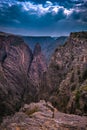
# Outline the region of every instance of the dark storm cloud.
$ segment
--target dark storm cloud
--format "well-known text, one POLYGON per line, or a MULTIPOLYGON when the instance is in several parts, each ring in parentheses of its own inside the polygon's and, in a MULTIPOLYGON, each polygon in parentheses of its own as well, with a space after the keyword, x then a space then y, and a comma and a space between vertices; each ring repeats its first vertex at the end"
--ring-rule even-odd
POLYGON ((15 32, 21 33, 25 33, 33 35, 57 35, 61 33, 68 33, 72 31, 87 30, 87 1, 85 0, 52 0, 48 1, 42 0, 38 0, 38 3, 37 0, 29 1, 31 0, 5 0, 1 0, 0 3, 0 30, 11 31, 17 33, 15 32))
POLYGON ((83 23, 84 21, 87 26, 87 2, 85 1, 81 4, 79 4, 75 5, 74 11, 73 12, 71 16, 70 17, 72 20, 79 21, 83 23))
POLYGON ((75 19, 73 20, 78 21, 79 21, 87 23, 87 18, 86 14, 87 16, 87 11, 79 12, 79 13, 75 11, 74 11, 71 16, 71 20, 75 19))

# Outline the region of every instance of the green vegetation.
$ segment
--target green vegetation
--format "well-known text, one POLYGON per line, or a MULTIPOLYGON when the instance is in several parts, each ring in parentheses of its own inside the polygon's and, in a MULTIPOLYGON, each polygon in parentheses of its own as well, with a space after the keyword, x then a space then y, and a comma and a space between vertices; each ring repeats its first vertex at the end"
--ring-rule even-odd
POLYGON ((87 91, 87 85, 81 87, 77 90, 73 91, 73 95, 75 98, 76 104, 78 109, 80 109, 80 106, 79 102, 81 95, 83 91, 87 91))
POLYGON ((78 110, 80 107, 79 101, 80 99, 80 93, 81 92, 77 91, 76 96, 76 103, 78 110))
POLYGON ((74 93, 73 94, 75 97, 76 104, 78 109, 80 108, 79 99, 80 101, 81 91, 80 90, 76 90, 72 92, 74 93))
POLYGON ((38 112, 38 107, 36 105, 35 107, 30 110, 31 109, 26 110, 25 114, 29 116, 31 116, 33 113, 38 112))
POLYGON ((87 85, 86 85, 82 87, 81 90, 83 91, 87 91, 87 85))

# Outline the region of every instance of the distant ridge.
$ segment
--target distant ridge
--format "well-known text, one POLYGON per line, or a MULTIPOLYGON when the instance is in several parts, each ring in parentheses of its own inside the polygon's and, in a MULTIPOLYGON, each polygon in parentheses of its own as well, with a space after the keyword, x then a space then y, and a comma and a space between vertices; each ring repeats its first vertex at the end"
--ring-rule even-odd
POLYGON ((63 45, 66 41, 68 37, 66 36, 57 37, 45 36, 25 36, 23 37, 22 37, 27 44, 29 45, 32 50, 34 50, 34 46, 37 44, 35 43, 39 43, 42 49, 42 51, 46 58, 47 62, 49 62, 51 56, 56 48, 57 47, 60 45, 63 45))

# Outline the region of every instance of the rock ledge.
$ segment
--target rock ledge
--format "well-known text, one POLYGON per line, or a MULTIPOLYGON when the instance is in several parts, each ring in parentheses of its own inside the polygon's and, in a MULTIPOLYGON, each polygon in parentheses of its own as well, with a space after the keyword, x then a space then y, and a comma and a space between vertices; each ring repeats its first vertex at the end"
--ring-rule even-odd
POLYGON ((13 116, 12 117, 8 117, 5 119, 4 119, 2 124, 1 125, 0 130, 87 130, 87 119, 86 117, 82 117, 75 115, 71 115, 62 113, 57 111, 51 104, 52 103, 46 102, 41 100, 39 103, 32 103, 29 105, 26 104, 23 108, 19 109, 21 110, 13 116))

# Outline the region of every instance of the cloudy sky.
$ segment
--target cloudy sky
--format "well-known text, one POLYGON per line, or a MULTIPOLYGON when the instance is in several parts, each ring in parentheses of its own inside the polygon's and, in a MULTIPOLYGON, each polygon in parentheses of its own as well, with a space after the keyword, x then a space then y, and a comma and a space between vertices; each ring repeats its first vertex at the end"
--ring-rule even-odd
POLYGON ((48 1, 44 0, 0 0, 0 31, 10 32, 25 35, 48 35, 55 36, 64 35, 68 35, 70 32, 87 30, 87 0, 46 0, 48 1))

